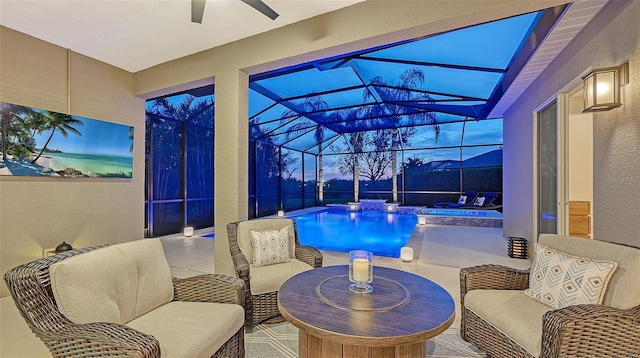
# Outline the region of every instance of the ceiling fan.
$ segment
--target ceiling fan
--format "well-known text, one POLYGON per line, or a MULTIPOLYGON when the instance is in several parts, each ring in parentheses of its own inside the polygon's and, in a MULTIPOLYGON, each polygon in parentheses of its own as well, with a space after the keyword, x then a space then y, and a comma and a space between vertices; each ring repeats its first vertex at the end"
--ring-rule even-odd
MULTIPOLYGON (((271 19, 274 20, 280 15, 277 13, 262 1, 260 0, 240 0, 243 2, 252 7, 271 19)), ((203 16, 206 0, 191 0, 191 22, 202 23, 203 16)))

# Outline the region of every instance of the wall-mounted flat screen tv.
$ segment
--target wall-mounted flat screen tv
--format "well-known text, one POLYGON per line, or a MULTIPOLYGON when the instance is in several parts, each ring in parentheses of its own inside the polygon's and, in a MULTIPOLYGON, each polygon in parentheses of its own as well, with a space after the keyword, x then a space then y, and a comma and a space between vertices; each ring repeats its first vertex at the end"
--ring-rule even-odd
POLYGON ((133 168, 133 148, 134 128, 130 126, 35 108, 0 102, 0 176, 32 176, 106 178, 132 178, 133 168))

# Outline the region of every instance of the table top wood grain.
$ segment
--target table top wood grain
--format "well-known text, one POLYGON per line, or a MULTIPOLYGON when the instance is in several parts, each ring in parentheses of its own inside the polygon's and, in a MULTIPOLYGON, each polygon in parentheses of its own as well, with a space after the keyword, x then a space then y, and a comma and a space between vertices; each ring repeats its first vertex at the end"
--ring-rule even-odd
POLYGON ((373 293, 356 293, 349 291, 348 265, 322 267, 304 272, 293 277, 283 284, 278 293, 278 306, 283 316, 295 326, 321 338, 353 345, 380 346, 395 346, 429 339, 441 333, 451 325, 455 317, 455 303, 450 294, 439 285, 423 277, 404 271, 376 266, 373 270, 373 293))

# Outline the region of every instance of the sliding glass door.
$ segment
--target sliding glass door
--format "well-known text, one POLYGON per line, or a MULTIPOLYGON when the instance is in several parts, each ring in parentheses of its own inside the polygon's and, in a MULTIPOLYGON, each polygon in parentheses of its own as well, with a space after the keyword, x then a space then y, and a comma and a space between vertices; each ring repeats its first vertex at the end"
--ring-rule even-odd
POLYGON ((542 110, 538 112, 537 124, 538 142, 537 180, 538 184, 537 191, 537 230, 538 234, 549 233, 558 233, 558 165, 558 131, 557 102, 554 102, 542 110))

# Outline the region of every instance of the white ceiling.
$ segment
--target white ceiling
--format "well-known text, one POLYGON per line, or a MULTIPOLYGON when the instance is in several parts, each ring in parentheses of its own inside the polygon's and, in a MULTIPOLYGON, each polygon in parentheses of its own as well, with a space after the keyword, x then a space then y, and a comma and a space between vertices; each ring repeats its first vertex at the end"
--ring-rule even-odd
POLYGON ((158 64, 293 23, 360 2, 365 0, 263 0, 280 15, 276 20, 272 20, 239 0, 207 0, 202 24, 191 23, 191 0, 0 0, 0 24, 7 27, 104 62, 131 72, 136 72, 158 64))

